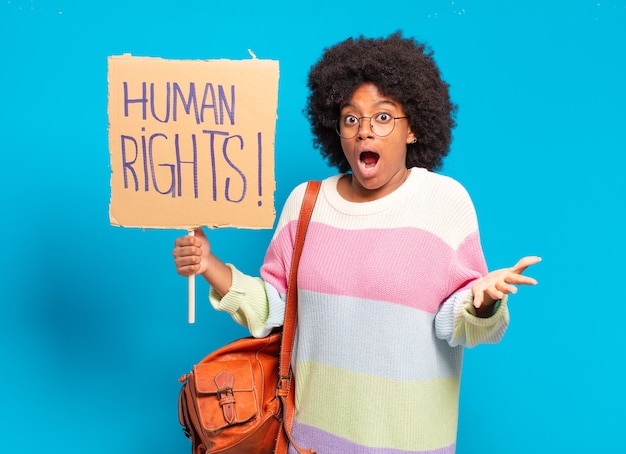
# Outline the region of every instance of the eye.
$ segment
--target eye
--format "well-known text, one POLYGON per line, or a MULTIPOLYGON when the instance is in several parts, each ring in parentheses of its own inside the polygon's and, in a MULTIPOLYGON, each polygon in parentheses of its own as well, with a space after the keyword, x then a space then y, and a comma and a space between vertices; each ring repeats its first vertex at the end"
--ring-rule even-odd
POLYGON ((379 124, 385 124, 389 123, 393 120, 393 116, 388 113, 384 112, 381 112, 374 115, 374 121, 379 124))
POLYGON ((353 127, 358 125, 359 124, 359 120, 356 116, 352 115, 345 115, 343 121, 343 125, 347 127, 353 127))

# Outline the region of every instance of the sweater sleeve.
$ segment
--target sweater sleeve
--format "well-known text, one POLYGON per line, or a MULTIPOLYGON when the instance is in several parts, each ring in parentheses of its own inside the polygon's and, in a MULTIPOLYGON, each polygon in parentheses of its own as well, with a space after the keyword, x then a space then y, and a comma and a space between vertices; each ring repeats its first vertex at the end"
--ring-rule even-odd
POLYGON ((228 312, 236 322, 248 328, 251 334, 256 337, 263 337, 268 335, 272 329, 283 325, 287 284, 299 211, 306 187, 306 183, 302 183, 293 190, 287 200, 279 218, 276 230, 266 253, 263 266, 260 271, 261 277, 254 277, 244 274, 231 264, 227 264, 232 269, 232 282, 230 290, 222 297, 211 288, 209 295, 209 299, 214 309, 228 312))
POLYGON ((506 295, 501 301, 496 303, 496 307, 493 316, 486 318, 476 317, 476 312, 473 306, 473 296, 470 289, 455 294, 442 305, 435 318, 435 328, 437 337, 447 341, 452 347, 463 346, 470 348, 482 343, 487 344, 498 343, 502 338, 508 326, 509 320, 509 314, 506 295))
POLYGON ((263 337, 270 333, 265 324, 269 315, 269 310, 268 299, 262 279, 255 277, 249 276, 236 269, 232 264, 228 264, 232 271, 232 284, 230 290, 222 298, 212 287, 209 294, 209 301, 216 310, 221 310, 229 313, 236 322, 248 328, 251 334, 256 337, 263 337))
POLYGON ((453 347, 459 346, 472 347, 482 343, 496 343, 501 340, 508 326, 509 316, 506 297, 497 303, 493 315, 487 318, 481 318, 476 316, 471 289, 473 283, 487 274, 488 270, 481 244, 476 213, 469 194, 459 185, 455 185, 448 212, 454 217, 447 220, 447 224, 453 226, 456 240, 451 242, 454 246, 454 251, 450 258, 447 285, 447 298, 441 303, 435 318, 435 331, 438 338, 445 340, 453 347))

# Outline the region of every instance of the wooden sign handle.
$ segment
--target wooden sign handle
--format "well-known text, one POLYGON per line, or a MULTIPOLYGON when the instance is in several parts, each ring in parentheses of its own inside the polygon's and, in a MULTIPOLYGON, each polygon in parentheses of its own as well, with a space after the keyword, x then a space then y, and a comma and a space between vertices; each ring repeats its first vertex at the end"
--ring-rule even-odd
MULTIPOLYGON (((190 275, 188 278, 188 323, 192 324, 195 323, 195 275, 190 275)), ((195 229, 190 229, 187 233, 191 236, 195 236, 195 229)))

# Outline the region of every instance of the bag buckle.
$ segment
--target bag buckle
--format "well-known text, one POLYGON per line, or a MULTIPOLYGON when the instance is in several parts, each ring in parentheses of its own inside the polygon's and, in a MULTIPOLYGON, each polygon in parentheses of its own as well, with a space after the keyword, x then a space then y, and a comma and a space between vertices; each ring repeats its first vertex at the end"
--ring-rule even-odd
POLYGON ((280 376, 278 381, 277 388, 277 396, 280 397, 286 397, 288 394, 290 388, 291 380, 291 375, 287 376, 280 376))
POLYGON ((214 381, 217 387, 217 397, 222 410, 225 421, 229 424, 233 424, 236 420, 235 405, 235 399, 233 390, 234 382, 234 376, 225 370, 221 370, 214 378, 214 381))

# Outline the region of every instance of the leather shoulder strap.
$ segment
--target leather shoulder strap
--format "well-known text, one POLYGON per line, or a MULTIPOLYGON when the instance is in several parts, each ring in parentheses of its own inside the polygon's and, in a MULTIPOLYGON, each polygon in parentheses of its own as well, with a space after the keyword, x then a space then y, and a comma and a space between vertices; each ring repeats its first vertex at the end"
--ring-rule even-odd
POLYGON ((283 430, 279 433, 276 441, 275 452, 280 454, 287 453, 288 447, 287 439, 299 454, 315 454, 315 450, 302 448, 295 443, 291 436, 291 432, 295 411, 295 397, 291 379, 292 377, 290 368, 297 321, 297 301, 298 295, 297 272, 306 233, 321 184, 319 181, 309 181, 300 211, 295 240, 290 273, 287 289, 287 295, 279 361, 279 380, 277 395, 281 399, 283 410, 283 430))
POLYGON ((287 295, 281 345, 280 376, 284 377, 289 374, 289 369, 293 348, 297 318, 297 272, 307 230, 321 184, 319 181, 309 181, 307 187, 300 211, 297 228, 289 278, 288 282, 287 295))

